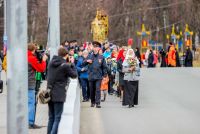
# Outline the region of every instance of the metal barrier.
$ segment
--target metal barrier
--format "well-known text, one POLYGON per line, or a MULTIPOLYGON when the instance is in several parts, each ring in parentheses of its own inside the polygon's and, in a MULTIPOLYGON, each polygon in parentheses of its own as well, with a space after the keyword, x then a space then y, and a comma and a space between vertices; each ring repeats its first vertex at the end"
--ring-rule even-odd
POLYGON ((77 79, 73 80, 72 78, 68 88, 66 101, 64 105, 64 109, 61 120, 59 127, 58 134, 79 134, 80 126, 80 88, 79 88, 77 79))

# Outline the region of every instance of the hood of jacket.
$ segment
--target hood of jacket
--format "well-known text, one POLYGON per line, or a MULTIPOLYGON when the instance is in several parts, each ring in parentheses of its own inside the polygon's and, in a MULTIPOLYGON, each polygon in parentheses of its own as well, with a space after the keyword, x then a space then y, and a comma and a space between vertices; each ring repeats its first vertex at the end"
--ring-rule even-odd
POLYGON ((61 64, 66 62, 64 58, 59 56, 53 56, 51 63, 53 67, 57 67, 61 65, 61 64))

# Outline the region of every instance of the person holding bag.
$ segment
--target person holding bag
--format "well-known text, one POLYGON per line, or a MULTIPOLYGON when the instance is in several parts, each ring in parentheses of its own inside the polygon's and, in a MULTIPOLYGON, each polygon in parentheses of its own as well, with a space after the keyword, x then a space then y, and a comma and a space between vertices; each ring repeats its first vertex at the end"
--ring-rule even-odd
POLYGON ((50 89, 50 101, 48 102, 49 112, 49 118, 48 123, 47 134, 57 134, 59 125, 61 118, 62 112, 63 114, 63 109, 64 103, 66 99, 66 91, 67 93, 66 87, 68 86, 69 82, 69 78, 77 78, 77 73, 73 58, 70 59, 70 63, 66 63, 66 59, 68 58, 68 54, 66 50, 64 48, 60 48, 58 51, 58 56, 53 56, 53 57, 49 64, 48 68, 48 72, 47 85, 48 89, 50 89))

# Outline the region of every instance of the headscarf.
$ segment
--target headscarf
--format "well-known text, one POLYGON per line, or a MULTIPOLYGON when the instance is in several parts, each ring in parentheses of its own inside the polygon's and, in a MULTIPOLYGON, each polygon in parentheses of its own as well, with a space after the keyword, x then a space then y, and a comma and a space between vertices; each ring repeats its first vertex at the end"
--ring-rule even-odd
POLYGON ((129 65, 128 64, 128 59, 132 58, 136 58, 137 62, 138 65, 139 63, 139 61, 135 55, 135 53, 133 49, 128 49, 125 59, 122 65, 125 66, 129 65), (130 55, 131 50, 132 52, 130 55))
POLYGON ((125 58, 126 60, 131 58, 135 58, 135 53, 133 49, 128 49, 127 53, 125 58), (132 50, 132 54, 128 54, 131 52, 132 50))
POLYGON ((123 62, 125 58, 123 54, 124 53, 124 49, 123 49, 121 50, 120 50, 117 57, 117 61, 119 61, 121 58, 123 62))

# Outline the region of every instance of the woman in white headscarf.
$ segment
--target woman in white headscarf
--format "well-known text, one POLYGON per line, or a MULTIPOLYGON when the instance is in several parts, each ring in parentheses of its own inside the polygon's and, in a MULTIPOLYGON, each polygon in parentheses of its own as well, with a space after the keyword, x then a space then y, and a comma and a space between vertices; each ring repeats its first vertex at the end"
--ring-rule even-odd
POLYGON ((124 78, 124 98, 122 104, 122 105, 126 106, 127 105, 130 107, 128 108, 134 107, 134 103, 136 106, 138 102, 137 98, 138 90, 138 84, 140 73, 139 61, 135 55, 134 51, 133 49, 129 49, 127 52, 125 59, 122 65, 123 65, 124 78))

